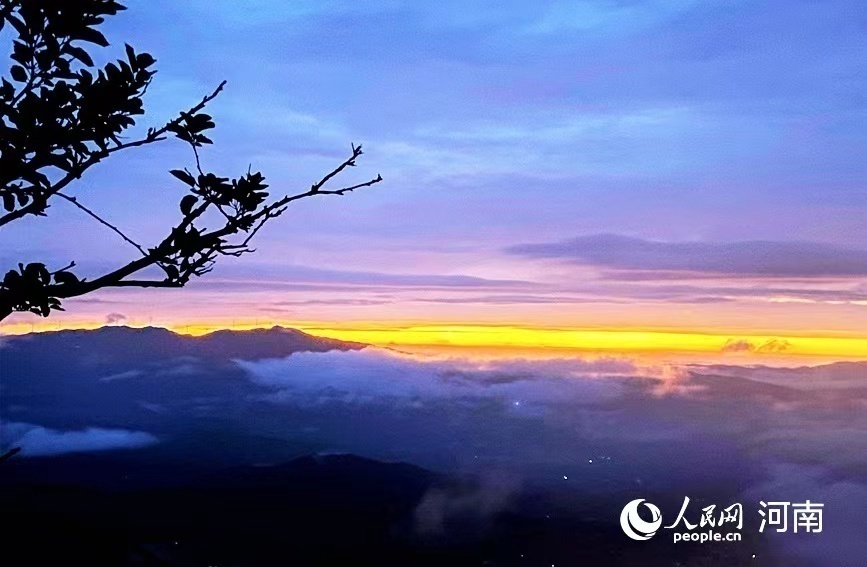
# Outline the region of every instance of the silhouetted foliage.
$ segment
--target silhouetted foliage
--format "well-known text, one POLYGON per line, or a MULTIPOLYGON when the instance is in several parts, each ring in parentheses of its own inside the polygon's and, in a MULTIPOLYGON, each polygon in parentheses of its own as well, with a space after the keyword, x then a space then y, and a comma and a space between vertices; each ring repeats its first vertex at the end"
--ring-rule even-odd
POLYGON ((144 112, 142 99, 154 77, 155 58, 126 45, 123 58, 97 69, 88 50, 108 47, 108 41, 97 28, 107 18, 126 8, 114 0, 0 0, 0 31, 14 29, 9 76, 0 82, 0 227, 29 216, 45 216, 52 200, 64 199, 112 231, 136 249, 139 257, 114 270, 89 280, 74 273, 75 262, 56 270, 38 262, 22 264, 7 273, 0 284, 0 321, 14 311, 27 311, 46 317, 54 310, 62 310, 61 299, 78 296, 106 287, 183 287, 192 277, 206 274, 219 256, 238 256, 252 251, 250 241, 266 222, 281 215, 291 202, 314 195, 339 195, 380 182, 381 177, 338 189, 324 189, 325 184, 362 156, 361 146, 353 146, 350 156, 306 191, 271 199, 262 173, 250 171, 234 179, 203 170, 198 150, 212 141, 205 134, 215 126, 212 117, 202 110, 222 91, 225 81, 191 108, 160 127, 148 128, 144 135, 130 139, 124 135, 144 112), (191 147, 194 169, 175 169, 170 172, 188 191, 179 203, 181 218, 161 241, 146 249, 66 190, 90 168, 121 151, 160 142, 173 137, 191 147), (151 266, 162 269, 162 279, 132 279, 151 266), (203 229, 205 217, 217 229, 203 229))

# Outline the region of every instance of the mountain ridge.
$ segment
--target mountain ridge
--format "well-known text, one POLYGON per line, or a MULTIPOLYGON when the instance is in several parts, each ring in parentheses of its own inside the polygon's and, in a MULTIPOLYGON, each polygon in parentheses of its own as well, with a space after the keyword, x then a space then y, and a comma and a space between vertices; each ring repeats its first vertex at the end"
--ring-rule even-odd
POLYGON ((90 346, 111 346, 121 351, 128 347, 130 342, 135 342, 138 350, 158 351, 154 354, 166 354, 196 356, 216 356, 220 358, 248 358, 252 359, 277 358, 301 351, 316 352, 359 350, 369 345, 362 343, 345 341, 312 335, 293 328, 278 326, 257 329, 243 330, 220 329, 204 335, 196 336, 181 333, 162 327, 131 327, 123 325, 114 325, 91 329, 71 329, 2 336, 2 349, 24 348, 37 342, 50 349, 80 349, 90 346))

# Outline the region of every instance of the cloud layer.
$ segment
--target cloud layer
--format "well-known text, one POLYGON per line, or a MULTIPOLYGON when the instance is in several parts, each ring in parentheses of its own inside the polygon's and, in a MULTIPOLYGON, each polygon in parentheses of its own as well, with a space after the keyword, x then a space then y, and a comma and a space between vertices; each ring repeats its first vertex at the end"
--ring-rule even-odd
POLYGON ((605 358, 593 360, 573 359, 528 362, 519 359, 482 363, 462 359, 424 360, 381 349, 367 348, 361 351, 322 353, 297 353, 287 358, 252 361, 237 360, 237 364, 251 375, 256 383, 275 388, 275 398, 295 404, 316 404, 329 402, 416 405, 445 400, 496 400, 515 414, 536 412, 544 405, 573 401, 589 404, 615 396, 620 387, 615 380, 605 381, 602 377, 640 376, 644 372, 650 375, 660 369, 639 369, 627 359, 605 358))
POLYGON ((10 422, 2 425, 3 434, 2 439, 4 446, 17 446, 22 448, 21 455, 27 457, 52 456, 73 453, 80 453, 143 448, 158 443, 158 439, 149 433, 124 429, 110 429, 91 427, 79 430, 57 430, 26 423, 10 422))
POLYGON ((850 249, 831 245, 806 242, 780 242, 760 241, 728 242, 664 242, 607 234, 600 234, 551 243, 516 245, 507 250, 512 254, 539 259, 555 259, 612 270, 646 273, 651 277, 659 274, 702 275, 714 275, 741 278, 767 277, 792 278, 867 276, 867 250, 850 249))
MULTIPOLYGON (((285 358, 167 357, 156 363, 140 343, 119 359, 117 345, 109 342, 104 350, 75 348, 83 338, 73 336, 61 359, 30 356, 22 360, 20 344, 5 347, 5 360, 20 370, 4 382, 2 413, 15 421, 3 424, 3 444, 21 443, 27 456, 142 448, 160 441, 159 456, 178 456, 220 466, 281 463, 302 454, 335 452, 416 464, 435 471, 467 474, 483 479, 473 491, 430 491, 416 511, 416 529, 433 537, 454 519, 477 510, 479 517, 508 507, 513 498, 536 486, 552 490, 567 508, 601 501, 607 510, 619 510, 632 494, 663 504, 656 496, 703 498, 721 503, 743 502, 746 530, 758 530, 757 501, 827 501, 827 535, 808 540, 767 540, 782 565, 794 565, 799 558, 829 557, 833 565, 857 565, 859 539, 850 527, 864 520, 860 496, 867 488, 867 363, 842 363, 817 367, 775 368, 756 366, 674 366, 617 358, 557 358, 537 360, 408 355, 386 349, 319 353, 297 352, 285 358), (100 427, 79 428, 82 414, 100 427)), ((733 338, 731 350, 759 349, 763 345, 733 338)), ((21 342, 52 341, 52 335, 37 335, 21 342)))

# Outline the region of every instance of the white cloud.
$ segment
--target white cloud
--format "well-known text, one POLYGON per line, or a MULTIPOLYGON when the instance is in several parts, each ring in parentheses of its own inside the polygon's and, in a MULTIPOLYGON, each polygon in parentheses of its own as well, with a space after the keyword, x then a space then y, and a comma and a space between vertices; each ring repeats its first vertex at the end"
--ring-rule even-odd
POLYGON ((18 446, 22 448, 21 457, 28 457, 61 455, 61 454, 142 448, 158 443, 158 439, 149 433, 122 429, 106 429, 93 427, 79 430, 60 431, 26 423, 11 422, 3 425, 2 429, 4 446, 18 446))
POLYGON ((387 402, 404 404, 446 399, 499 400, 516 413, 537 413, 541 406, 566 402, 591 403, 617 397, 622 390, 619 381, 591 379, 600 376, 636 376, 642 373, 627 360, 606 358, 593 360, 567 359, 544 361, 511 360, 480 362, 463 359, 421 360, 380 349, 368 348, 361 351, 318 353, 297 353, 287 358, 235 362, 248 371, 255 382, 275 387, 277 398, 301 404, 335 401, 354 403, 387 402))

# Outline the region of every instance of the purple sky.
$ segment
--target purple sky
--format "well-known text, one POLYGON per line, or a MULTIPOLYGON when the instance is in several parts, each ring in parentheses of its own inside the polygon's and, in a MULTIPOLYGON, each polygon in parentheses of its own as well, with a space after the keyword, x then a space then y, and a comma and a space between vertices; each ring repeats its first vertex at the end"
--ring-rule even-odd
MULTIPOLYGON (((148 124, 159 124, 227 79, 229 87, 212 106, 218 127, 204 164, 227 175, 240 175, 250 164, 266 173, 275 192, 294 192, 319 178, 347 154, 350 142, 365 143, 366 154, 355 176, 360 180, 381 172, 386 182, 352 197, 302 202, 261 237, 258 256, 220 266, 209 280, 194 284, 187 294, 116 292, 67 303, 68 318, 101 319, 111 310, 135 317, 278 317, 308 320, 418 320, 616 325, 660 325, 857 331, 867 328, 867 91, 867 6, 859 0, 702 2, 685 0, 540 2, 240 1, 135 2, 105 30, 114 47, 126 41, 157 56, 159 73, 147 96, 148 124)), ((185 147, 170 144, 121 157, 101 167, 77 187, 81 199, 143 242, 155 241, 176 217, 181 190, 166 170, 191 165, 185 147)), ((76 262, 95 273, 129 257, 123 243, 73 210, 57 204, 50 221, 35 220, 14 228, 0 238, 0 258, 5 266, 19 261, 76 262)))

